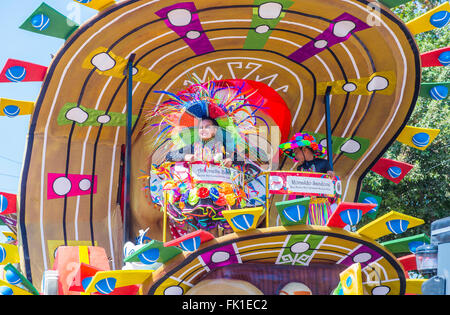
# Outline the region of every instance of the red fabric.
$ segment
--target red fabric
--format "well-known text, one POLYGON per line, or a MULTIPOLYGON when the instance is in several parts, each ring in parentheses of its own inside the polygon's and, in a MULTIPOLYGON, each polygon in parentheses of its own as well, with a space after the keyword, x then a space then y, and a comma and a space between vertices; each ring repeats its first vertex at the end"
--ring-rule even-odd
POLYGON ((16 66, 20 66, 26 68, 26 75, 22 82, 27 81, 43 81, 46 74, 48 68, 40 65, 19 60, 12 59, 8 59, 0 75, 0 82, 11 82, 6 76, 6 71, 10 68, 16 66))
POLYGON ((450 51, 450 46, 446 47, 427 52, 420 55, 422 64, 422 68, 423 67, 443 66, 442 65, 438 60, 438 58, 443 52, 447 51, 450 51))

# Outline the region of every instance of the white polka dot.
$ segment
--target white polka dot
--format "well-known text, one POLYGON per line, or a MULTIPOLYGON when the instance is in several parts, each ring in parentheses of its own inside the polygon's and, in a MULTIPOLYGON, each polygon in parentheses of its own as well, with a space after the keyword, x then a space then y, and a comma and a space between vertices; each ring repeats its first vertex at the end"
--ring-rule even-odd
POLYGON ((345 153, 354 153, 358 152, 361 148, 361 147, 360 143, 352 139, 350 139, 344 143, 341 147, 340 150, 345 153))
POLYGON ((186 37, 190 39, 198 39, 196 38, 200 37, 201 33, 197 31, 190 31, 186 33, 186 37))
POLYGON ((116 65, 116 61, 110 56, 107 53, 103 52, 94 56, 91 60, 91 64, 101 71, 106 71, 111 69, 116 65))
POLYGON ((262 34, 268 32, 270 30, 269 26, 265 25, 261 25, 255 28, 255 32, 260 33, 258 34, 262 34))
POLYGON ((333 28, 333 34, 337 37, 338 37, 342 38, 347 36, 352 30, 356 28, 356 24, 354 22, 350 21, 347 21, 343 20, 345 21, 340 21, 335 24, 333 28))
POLYGON ((310 249, 310 245, 308 243, 304 242, 298 242, 294 244, 290 247, 291 252, 294 253, 302 253, 310 249))
POLYGON ((371 293, 373 294, 371 295, 386 295, 390 292, 390 288, 386 286, 378 286, 374 288, 373 289, 371 293))
POLYGON ((86 191, 90 189, 91 187, 91 181, 88 179, 82 179, 79 183, 79 189, 83 191, 86 191))
POLYGON ((111 119, 112 118, 108 115, 106 114, 104 115, 98 116, 97 121, 102 124, 104 124, 108 123, 111 119))
POLYGON ((71 188, 71 184, 70 180, 66 177, 58 177, 53 183, 53 190, 56 194, 61 196, 65 195, 70 192, 71 188))
POLYGON ((326 138, 322 139, 319 143, 320 144, 324 147, 327 147, 327 139, 326 138))
POLYGON ((132 70, 132 74, 133 76, 137 74, 139 71, 136 67, 133 67, 132 70))
POLYGON ((227 261, 230 257, 230 254, 227 252, 221 251, 217 251, 219 252, 215 252, 211 257, 211 261, 214 263, 219 263, 227 261))
POLYGON ((89 116, 87 112, 78 107, 75 107, 66 112, 66 115, 65 115, 68 120, 74 121, 81 124, 82 123, 83 123, 87 120, 89 116))
POLYGON ((328 43, 326 40, 319 40, 315 42, 314 45, 315 48, 322 49, 326 47, 327 47, 328 43))
POLYGON ((356 263, 363 263, 369 261, 372 257, 373 256, 369 253, 359 253, 353 257, 353 261, 356 263))
POLYGON ((183 295, 183 289, 179 286, 169 286, 171 287, 167 287, 164 291, 164 295, 183 295))
POLYGON ((264 19, 274 19, 278 18, 281 14, 282 8, 283 8, 281 4, 279 3, 272 2, 268 2, 259 6, 258 13, 259 16, 264 19))
POLYGON ((349 82, 345 84, 344 84, 342 88, 344 91, 348 92, 352 92, 356 90, 357 89, 357 85, 353 83, 349 82))
POLYGON ((186 9, 176 9, 171 11, 170 11, 167 16, 169 20, 170 23, 175 26, 185 26, 191 23, 192 15, 190 11, 186 9))
POLYGON ((385 78, 380 76, 374 76, 370 81, 367 86, 367 90, 371 92, 372 91, 382 90, 386 89, 389 85, 389 81, 385 78))

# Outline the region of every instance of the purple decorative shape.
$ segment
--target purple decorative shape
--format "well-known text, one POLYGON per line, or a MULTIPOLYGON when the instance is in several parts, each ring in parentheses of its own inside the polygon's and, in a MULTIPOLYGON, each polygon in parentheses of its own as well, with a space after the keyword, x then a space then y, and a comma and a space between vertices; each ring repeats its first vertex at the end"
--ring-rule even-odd
POLYGON ((353 16, 347 13, 344 13, 335 19, 325 31, 319 35, 312 41, 309 42, 290 55, 289 58, 298 63, 301 63, 326 49, 347 40, 356 32, 369 28, 370 26, 353 16))
POLYGON ((17 221, 14 219, 1 215, 0 216, 0 220, 2 221, 7 225, 15 226, 17 225, 17 221))
POLYGON ((363 245, 353 252, 346 257, 341 263, 342 264, 346 266, 350 266, 355 263, 361 263, 362 266, 369 264, 371 262, 376 260, 382 256, 376 251, 368 247, 363 245))
POLYGON ((195 13, 197 10, 194 3, 190 2, 185 2, 181 3, 178 3, 155 12, 155 14, 162 18, 165 18, 165 22, 168 27, 180 36, 193 51, 197 55, 212 52, 214 49, 209 39, 204 32, 197 13, 195 13))
POLYGON ((237 254, 234 249, 232 245, 230 244, 213 250, 206 253, 200 255, 204 262, 208 267, 208 268, 212 270, 216 268, 228 265, 240 263, 237 258, 237 254))

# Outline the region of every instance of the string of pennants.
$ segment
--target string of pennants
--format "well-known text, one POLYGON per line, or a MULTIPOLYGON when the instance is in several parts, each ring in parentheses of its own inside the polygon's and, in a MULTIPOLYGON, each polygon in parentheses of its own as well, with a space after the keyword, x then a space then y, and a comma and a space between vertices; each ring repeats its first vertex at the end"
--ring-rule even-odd
MULTIPOLYGON (((439 28, 443 28, 450 23, 450 3, 446 2, 406 23, 409 30, 415 35, 439 28)), ((406 126, 399 135, 396 140, 401 143, 422 151, 426 149, 434 140, 440 132, 440 129, 423 128, 410 126, 406 126)), ((413 167, 413 165, 406 163, 383 158, 380 158, 371 170, 376 173, 393 182, 398 184, 413 167)), ((422 67, 437 67, 450 65, 450 47, 444 47, 420 54, 422 67)), ((450 82, 426 82, 421 84, 419 96, 429 98, 438 101, 446 99, 449 94, 450 82)), ((412 0, 379 0, 379 2, 388 7, 392 8, 411 1, 412 0)))

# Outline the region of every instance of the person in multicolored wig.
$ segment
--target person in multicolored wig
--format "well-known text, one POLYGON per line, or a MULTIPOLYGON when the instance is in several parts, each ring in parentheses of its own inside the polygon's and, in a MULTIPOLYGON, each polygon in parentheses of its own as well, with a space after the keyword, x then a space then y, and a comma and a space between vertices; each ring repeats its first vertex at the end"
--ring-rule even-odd
MULTIPOLYGON (((296 133, 288 142, 284 143, 279 146, 284 154, 298 163, 297 171, 308 172, 324 173, 334 178, 335 174, 331 167, 329 161, 323 158, 327 155, 326 149, 320 144, 318 144, 313 136, 306 133, 296 133)), ((335 202, 334 198, 321 198, 311 197, 308 218, 308 224, 325 225, 332 212, 330 205, 331 203, 335 202)), ((300 196, 296 198, 301 198, 304 196, 300 196)))

